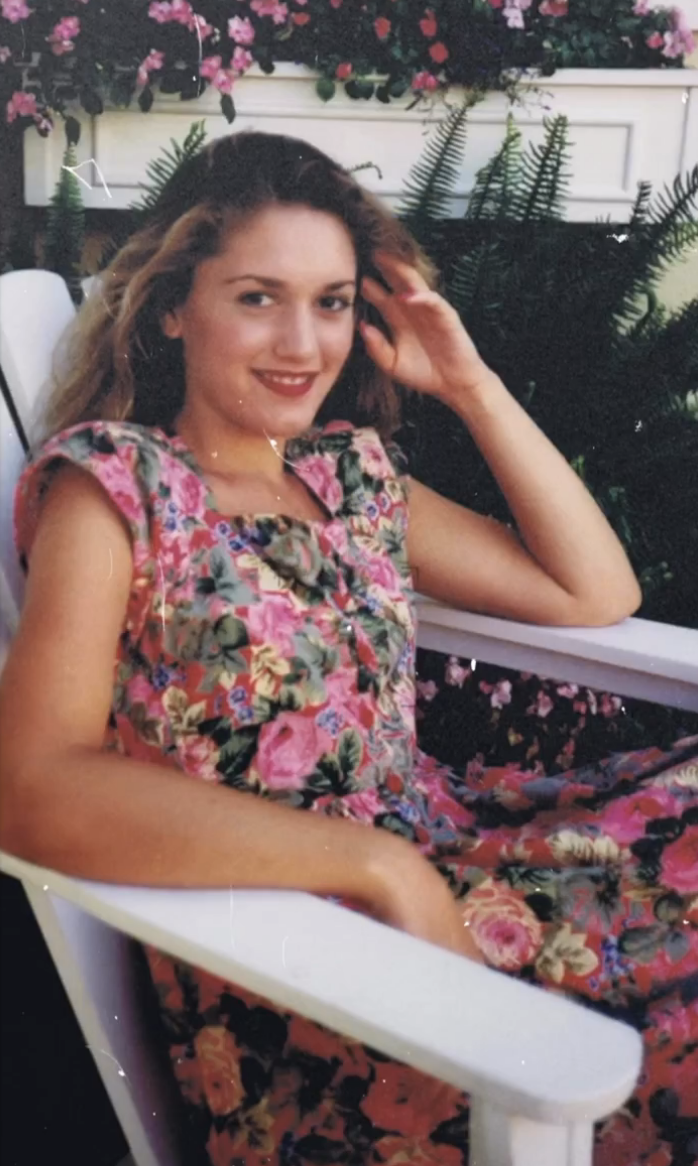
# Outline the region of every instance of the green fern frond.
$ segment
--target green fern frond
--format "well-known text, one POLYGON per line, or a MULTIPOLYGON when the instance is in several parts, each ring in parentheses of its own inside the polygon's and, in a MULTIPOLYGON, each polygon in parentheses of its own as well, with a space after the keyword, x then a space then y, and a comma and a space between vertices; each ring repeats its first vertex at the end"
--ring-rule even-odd
POLYGON ((164 148, 158 157, 149 164, 146 171, 147 181, 140 185, 143 193, 140 199, 128 208, 140 216, 148 215, 157 206, 167 184, 182 164, 200 152, 206 139, 205 124, 203 120, 192 124, 182 144, 171 138, 171 149, 164 148))
POLYGON ((652 192, 652 184, 648 181, 640 181, 638 184, 638 192, 633 206, 629 223, 629 227, 633 229, 645 224, 647 221, 649 208, 652 192))
POLYGON ((467 119, 473 101, 468 99, 460 106, 452 110, 427 141, 421 156, 412 168, 407 179, 397 213, 411 232, 419 238, 427 225, 448 217, 455 187, 461 172, 467 132, 467 119))
POLYGON ((60 174, 49 208, 45 244, 44 266, 49 270, 58 273, 64 278, 74 302, 78 304, 82 301, 81 276, 81 263, 85 232, 85 211, 79 181, 74 172, 77 165, 77 159, 74 144, 68 144, 64 152, 60 174))
POLYGON ((563 114, 544 121, 545 139, 541 145, 530 143, 521 160, 516 196, 512 206, 513 216, 522 222, 541 221, 562 221, 569 184, 569 121, 563 114))
POLYGON ((516 126, 513 117, 509 116, 507 120, 506 135, 500 149, 488 163, 478 171, 465 215, 468 220, 475 221, 509 218, 511 214, 511 204, 515 194, 521 163, 521 143, 522 135, 516 126))

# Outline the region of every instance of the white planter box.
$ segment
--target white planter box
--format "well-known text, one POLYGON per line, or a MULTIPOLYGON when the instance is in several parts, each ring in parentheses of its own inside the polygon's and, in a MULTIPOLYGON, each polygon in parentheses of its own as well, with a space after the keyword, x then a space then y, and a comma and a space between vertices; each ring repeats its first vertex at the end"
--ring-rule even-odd
MULTIPOLYGON (((571 184, 567 213, 570 220, 591 221, 603 216, 622 223, 627 217, 640 179, 651 180, 658 188, 698 162, 698 71, 694 70, 566 70, 527 87, 524 102, 511 107, 505 95, 493 92, 472 112, 466 161, 453 210, 462 213, 475 173, 491 156, 503 138, 507 114, 512 111, 527 140, 542 140, 544 118, 563 112, 570 119, 573 148, 571 184)), ((420 107, 408 111, 410 96, 386 107, 375 100, 352 102, 340 88, 334 100, 324 105, 315 93, 315 75, 302 66, 284 65, 270 77, 253 71, 237 84, 234 95, 238 114, 233 129, 252 128, 290 134, 310 140, 349 167, 371 162, 381 169, 361 171, 358 178, 394 206, 410 169, 435 123, 445 115, 441 100, 429 112, 420 107)), ((217 93, 209 89, 199 101, 187 102, 159 95, 150 112, 110 110, 95 118, 79 113, 84 128, 78 149, 85 204, 93 208, 123 208, 137 197, 148 163, 171 138, 182 139, 192 121, 203 118, 210 138, 230 132, 220 112, 217 93)), ((64 140, 61 131, 43 139, 31 129, 25 135, 25 201, 30 205, 44 205, 49 201, 59 173, 64 140)))

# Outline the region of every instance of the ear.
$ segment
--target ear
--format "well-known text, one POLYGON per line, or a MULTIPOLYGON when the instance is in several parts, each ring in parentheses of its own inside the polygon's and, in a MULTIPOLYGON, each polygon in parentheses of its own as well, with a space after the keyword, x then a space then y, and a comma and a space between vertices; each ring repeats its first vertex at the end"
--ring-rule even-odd
POLYGON ((162 317, 160 322, 162 330, 165 336, 170 339, 180 339, 182 336, 182 325, 180 316, 176 308, 162 317))

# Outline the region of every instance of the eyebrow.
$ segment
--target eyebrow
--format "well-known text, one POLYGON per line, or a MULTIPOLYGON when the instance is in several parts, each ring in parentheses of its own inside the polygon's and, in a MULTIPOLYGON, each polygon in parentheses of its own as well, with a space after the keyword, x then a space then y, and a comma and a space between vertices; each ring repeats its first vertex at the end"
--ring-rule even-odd
MULTIPOLYGON (((248 273, 235 277, 226 278, 223 282, 227 285, 246 280, 253 280, 269 287, 278 288, 285 286, 284 281, 270 277, 263 276, 252 273, 248 273)), ((349 279, 336 281, 325 285, 324 290, 329 291, 335 291, 350 286, 355 288, 358 285, 356 279, 349 279)))

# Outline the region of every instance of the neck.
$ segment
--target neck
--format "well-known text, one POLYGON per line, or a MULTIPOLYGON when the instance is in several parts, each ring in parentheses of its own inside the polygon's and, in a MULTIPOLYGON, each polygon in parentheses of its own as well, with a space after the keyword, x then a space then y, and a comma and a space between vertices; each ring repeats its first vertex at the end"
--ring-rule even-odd
POLYGON ((206 472, 221 474, 252 474, 272 480, 280 479, 284 473, 285 439, 263 434, 257 434, 229 425, 222 425, 220 418, 210 418, 194 415, 184 407, 175 424, 176 431, 188 445, 202 469, 206 472))

